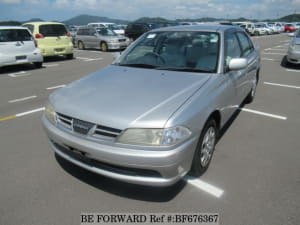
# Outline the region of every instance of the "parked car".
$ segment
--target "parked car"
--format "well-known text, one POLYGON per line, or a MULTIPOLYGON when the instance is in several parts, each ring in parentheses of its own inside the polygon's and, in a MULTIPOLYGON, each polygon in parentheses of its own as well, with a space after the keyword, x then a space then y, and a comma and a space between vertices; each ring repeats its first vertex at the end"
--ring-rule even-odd
POLYGON ((248 34, 252 36, 253 35, 257 35, 260 33, 258 32, 254 32, 256 31, 254 23, 250 22, 236 22, 233 24, 236 24, 240 26, 241 28, 245 29, 248 34))
POLYGON ((268 30, 266 28, 264 24, 254 24, 255 28, 254 34, 257 35, 263 35, 268 34, 268 30))
POLYGON ((42 67, 43 57, 40 50, 37 46, 37 44, 29 30, 27 28, 14 26, 0 26, 0 67, 11 65, 22 64, 32 63, 38 68, 42 67))
POLYGON ((50 95, 42 121, 50 141, 50 145, 59 156, 81 167, 99 174, 131 183, 155 186, 167 186, 175 183, 190 171, 196 176, 202 175, 209 166, 218 138, 218 133, 245 99, 249 102, 253 100, 259 77, 260 63, 259 51, 246 33, 237 27, 221 25, 203 25, 201 26, 184 26, 170 27, 153 30, 145 34, 127 48, 114 63, 99 71, 68 85, 50 95))
POLYGON ((32 22, 21 25, 28 28, 33 34, 44 57, 50 56, 65 55, 67 59, 73 59, 73 47, 71 35, 68 31, 64 24, 60 23, 52 22, 32 22))
POLYGON ((286 58, 287 62, 286 60, 287 63, 296 64, 300 65, 300 30, 297 30, 289 45, 289 46, 286 58))
POLYGON ((149 25, 145 23, 131 23, 133 24, 128 24, 125 30, 125 36, 126 36, 134 40, 135 40, 143 34, 151 29, 149 25))
POLYGON ((76 36, 75 37, 75 42, 79 49, 91 48, 95 48, 100 49, 105 52, 105 51, 109 50, 118 49, 125 49, 130 43, 129 39, 124 36, 116 34, 115 32, 105 27, 96 29, 92 27, 81 27, 77 32, 76 36))
POLYGON ((288 24, 285 24, 284 28, 284 32, 289 32, 287 33, 294 32, 296 31, 295 25, 291 23, 286 23, 288 24))
POLYGON ((101 22, 97 22, 95 23, 88 23, 87 27, 100 28, 107 28, 114 31, 116 33, 120 35, 124 35, 124 29, 120 26, 118 26, 118 25, 114 23, 101 22))

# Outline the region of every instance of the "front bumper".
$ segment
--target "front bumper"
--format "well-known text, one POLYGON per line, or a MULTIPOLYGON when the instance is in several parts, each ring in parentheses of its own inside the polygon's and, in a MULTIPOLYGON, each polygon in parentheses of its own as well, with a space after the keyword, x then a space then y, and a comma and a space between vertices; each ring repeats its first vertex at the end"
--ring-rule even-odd
POLYGON ((95 142, 62 130, 51 123, 43 115, 42 122, 50 140, 50 145, 58 155, 75 164, 90 171, 115 179, 131 183, 152 186, 169 186, 175 183, 189 172, 197 144, 197 137, 192 138, 175 148, 168 150, 152 150, 138 149, 134 149, 95 142), (85 154, 78 157, 74 156, 73 151, 77 152, 85 154), (72 150, 72 154, 67 153, 72 150))
POLYGON ((297 50, 289 49, 287 55, 287 61, 290 63, 296 64, 300 64, 300 50, 297 50))
POLYGON ((108 42, 107 45, 108 45, 108 49, 114 50, 115 49, 124 49, 128 47, 129 43, 127 42, 122 42, 112 43, 108 42))

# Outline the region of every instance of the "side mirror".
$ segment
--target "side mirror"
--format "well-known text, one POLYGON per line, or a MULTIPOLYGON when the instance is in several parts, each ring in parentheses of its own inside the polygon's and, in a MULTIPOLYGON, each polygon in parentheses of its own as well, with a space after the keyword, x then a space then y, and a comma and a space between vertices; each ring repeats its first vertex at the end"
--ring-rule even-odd
POLYGON ((229 69, 232 70, 240 70, 246 68, 248 64, 247 59, 243 58, 234 58, 230 60, 229 65, 229 69))

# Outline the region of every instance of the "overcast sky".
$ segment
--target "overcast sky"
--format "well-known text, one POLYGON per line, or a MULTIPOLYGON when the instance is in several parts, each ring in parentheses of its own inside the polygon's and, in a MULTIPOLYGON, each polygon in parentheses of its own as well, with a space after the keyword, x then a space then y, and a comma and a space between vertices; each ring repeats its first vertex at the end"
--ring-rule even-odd
POLYGON ((294 13, 300 13, 300 0, 0 0, 0 20, 28 20, 32 18, 40 18, 46 20, 55 20, 62 21, 81 14, 86 14, 100 16, 104 16, 112 18, 130 20, 134 20, 144 16, 151 17, 163 17, 168 19, 197 18, 205 17, 226 18, 235 18, 244 17, 252 19, 256 19, 279 18, 294 13))

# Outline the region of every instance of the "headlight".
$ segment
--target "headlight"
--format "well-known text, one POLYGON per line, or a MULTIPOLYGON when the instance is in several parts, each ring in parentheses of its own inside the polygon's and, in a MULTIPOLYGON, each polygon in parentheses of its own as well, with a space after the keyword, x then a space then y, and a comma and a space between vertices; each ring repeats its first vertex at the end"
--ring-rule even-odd
POLYGON ((127 129, 118 139, 119 143, 136 145, 153 146, 171 146, 179 143, 184 141, 185 140, 191 135, 191 131, 190 130, 186 128, 181 126, 177 126, 177 127, 162 129, 153 129, 133 128, 127 129))
POLYGON ((48 102, 47 101, 45 108, 45 112, 44 112, 47 119, 53 123, 55 123, 56 119, 56 115, 53 105, 48 102))
POLYGON ((295 43, 291 43, 289 47, 290 47, 290 49, 294 50, 296 46, 295 43))
POLYGON ((118 40, 116 39, 112 39, 107 42, 111 43, 118 43, 118 40))

